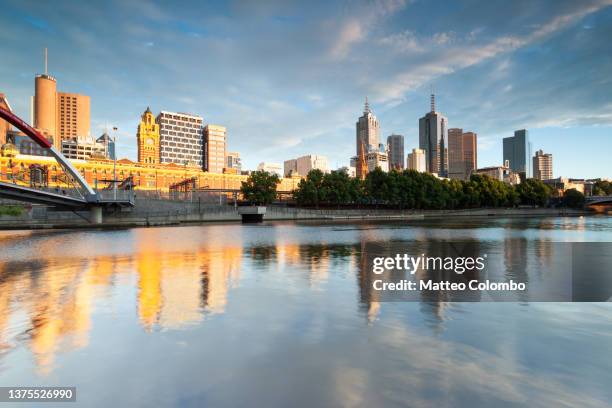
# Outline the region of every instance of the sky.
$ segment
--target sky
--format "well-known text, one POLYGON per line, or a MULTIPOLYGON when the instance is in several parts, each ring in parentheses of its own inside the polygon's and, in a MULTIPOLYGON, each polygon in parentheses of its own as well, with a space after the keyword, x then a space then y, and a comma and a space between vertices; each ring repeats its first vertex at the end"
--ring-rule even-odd
POLYGON ((25 119, 30 119, 30 97, 34 91, 34 75, 44 71, 43 50, 49 48, 49 73, 57 78, 59 91, 87 94, 91 97, 92 136, 117 125, 119 156, 136 159, 136 130, 142 113, 149 105, 155 114, 162 110, 201 114, 205 123, 220 124, 228 128, 228 150, 241 152, 243 168, 254 169, 260 161, 280 162, 306 154, 327 155, 332 168, 346 166, 355 151, 355 122, 362 113, 365 96, 380 123, 382 140, 392 133, 405 135, 406 153, 418 145, 418 119, 428 111, 430 90, 436 93, 436 109, 448 118, 449 125, 478 133, 478 167, 502 164, 502 138, 521 128, 528 129, 533 147, 554 155, 554 177, 612 177, 609 159, 612 147, 612 0, 427 1, 423 0, 317 1, 195 1, 191 2, 117 1, 91 2, 0 0, 0 91, 6 94, 14 111, 25 119))

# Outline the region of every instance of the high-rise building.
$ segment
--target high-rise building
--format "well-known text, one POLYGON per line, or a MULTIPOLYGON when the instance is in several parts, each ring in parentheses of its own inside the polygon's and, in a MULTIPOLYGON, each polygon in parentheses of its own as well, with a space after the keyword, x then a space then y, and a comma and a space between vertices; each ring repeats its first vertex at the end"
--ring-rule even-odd
POLYGON ((148 107, 141 116, 141 120, 138 126, 137 131, 138 159, 138 163, 153 164, 160 164, 160 125, 156 121, 154 116, 149 107, 148 107))
POLYGON ((474 132, 463 132, 463 157, 465 165, 465 176, 464 180, 468 179, 477 167, 477 134, 474 132))
POLYGON ((116 156, 115 151, 115 142, 106 132, 96 139, 96 142, 104 146, 104 153, 105 157, 111 160, 115 160, 116 156))
POLYGON ((241 174, 242 169, 242 165, 240 155, 238 152, 228 152, 226 158, 227 162, 226 165, 228 169, 235 169, 235 170, 237 174, 241 174))
POLYGON ((282 178, 283 176, 283 169, 281 165, 277 163, 267 162, 260 162, 257 168, 258 171, 265 171, 269 173, 276 174, 280 177, 282 178))
POLYGON ((223 170, 226 166, 226 128, 223 126, 208 124, 204 129, 204 170, 213 173, 223 173, 223 170))
POLYGON ((284 176, 287 177, 298 174, 297 167, 297 159, 288 159, 290 160, 285 160, 283 166, 284 172, 284 176))
POLYGON ((160 127, 160 163, 164 164, 173 163, 181 165, 198 167, 203 168, 203 150, 204 130, 202 117, 189 114, 164 111, 161 111, 156 120, 160 127))
POLYGON ((477 166, 477 135, 473 132, 463 132, 463 129, 455 128, 448 129, 448 177, 452 179, 468 180, 472 172, 477 166))
POLYGON ((404 135, 393 134, 387 137, 387 145, 389 164, 390 169, 396 169, 401 170, 405 168, 405 164, 404 135))
MULTIPOLYGON (((0 148, 7 142, 7 134, 10 129, 11 131, 11 125, 3 119, 0 119, 0 148)), ((0 93, 0 106, 6 110, 10 111, 12 110, 4 93, 0 93)))
POLYGON ((64 156, 69 159, 83 160, 96 159, 104 159, 108 158, 106 155, 106 146, 90 138, 87 139, 83 138, 74 139, 70 138, 71 139, 63 139, 61 151, 64 156))
POLYGON ((57 92, 57 131, 61 140, 65 140, 86 139, 90 137, 90 96, 73 93, 57 92))
POLYGON ((552 154, 548 153, 545 153, 541 150, 537 150, 533 159, 533 177, 540 180, 548 180, 553 179, 553 162, 552 154))
MULTIPOLYGON (((369 105, 367 97, 366 97, 363 115, 358 120, 356 124, 356 155, 358 158, 366 155, 367 153, 377 151, 379 144, 379 135, 380 131, 379 127, 379 123, 376 117, 372 112, 369 105)), ((363 160, 359 160, 357 163, 357 172, 360 176, 363 172, 363 169, 361 169, 363 160)))
POLYGON ((426 154, 425 150, 421 149, 412 149, 412 152, 408 154, 407 160, 408 162, 408 169, 413 170, 420 172, 427 172, 426 158, 426 154))
POLYGON ((527 130, 523 129, 514 131, 514 136, 503 138, 503 159, 504 163, 508 160, 510 168, 513 172, 518 173, 523 179, 532 177, 531 160, 531 145, 527 130))
POLYGON ((35 83, 34 110, 34 127, 41 131, 43 134, 53 140, 54 147, 61 148, 61 139, 57 131, 57 119, 58 115, 57 102, 57 84, 55 78, 45 73, 35 76, 35 83))
POLYGON ((431 173, 436 173, 446 178, 448 171, 447 145, 448 127, 448 119, 435 110, 435 95, 431 94, 431 110, 423 117, 419 119, 419 148, 425 151, 427 171, 431 173))

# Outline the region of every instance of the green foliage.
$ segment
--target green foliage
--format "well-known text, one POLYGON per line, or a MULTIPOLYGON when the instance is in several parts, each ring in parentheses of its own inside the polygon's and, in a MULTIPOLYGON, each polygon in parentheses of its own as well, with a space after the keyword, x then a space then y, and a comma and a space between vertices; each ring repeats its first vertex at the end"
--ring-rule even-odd
POLYGON ((582 208, 585 202, 585 198, 584 194, 579 191, 575 189, 568 189, 564 194, 562 202, 564 206, 571 208, 582 208))
POLYGON ((9 205, 11 206, 0 206, 0 216, 4 215, 11 216, 20 216, 23 212, 23 207, 14 205, 9 205))
POLYGON ((596 181, 593 187, 593 195, 601 196, 606 195, 612 195, 612 185, 609 181, 603 180, 600 180, 596 181))
POLYGON ((241 184, 241 192, 246 200, 255 205, 267 205, 275 201, 277 185, 280 180, 278 175, 266 172, 267 171, 256 171, 251 173, 248 179, 241 184))
MULTIPOLYGON (((483 175, 473 175, 469 181, 451 180, 441 180, 428 173, 422 173, 411 170, 385 172, 378 168, 368 174, 364 181, 349 177, 344 171, 334 171, 329 174, 324 174, 318 170, 313 170, 300 183, 293 195, 298 205, 307 206, 371 205, 396 208, 425 209, 449 209, 491 207, 512 207, 518 205, 522 200, 518 189, 508 184, 483 175)), ((531 205, 545 205, 550 194, 547 188, 540 181, 535 183, 529 183, 524 193, 533 195, 532 201, 536 203, 531 205)))
POLYGON ((541 180, 533 179, 528 179, 518 185, 516 189, 520 200, 520 203, 524 205, 539 206, 546 206, 551 195, 551 191, 549 187, 544 184, 541 180))

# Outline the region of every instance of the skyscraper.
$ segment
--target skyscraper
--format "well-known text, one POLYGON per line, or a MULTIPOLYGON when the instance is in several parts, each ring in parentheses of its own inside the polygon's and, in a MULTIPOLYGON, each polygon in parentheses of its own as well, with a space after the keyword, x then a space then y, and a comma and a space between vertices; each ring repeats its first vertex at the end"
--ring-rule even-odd
POLYGON ((521 176, 521 178, 529 178, 532 176, 531 167, 531 145, 527 130, 523 129, 514 131, 514 136, 503 138, 503 162, 509 161, 510 169, 521 176))
POLYGON ((72 140, 79 139, 84 140, 90 137, 90 96, 73 93, 57 92, 57 131, 61 140, 72 140))
POLYGON ((533 159, 533 177, 540 180, 548 180, 553 179, 553 162, 552 154, 548 153, 545 153, 541 150, 537 150, 533 159))
POLYGON ((156 121, 160 128, 160 163, 174 163, 176 164, 203 167, 203 121, 202 117, 190 114, 163 111, 157 116, 156 121))
POLYGON ((34 110, 34 127, 53 140, 53 144, 56 148, 61 149, 61 139, 57 131, 57 119, 58 115, 57 104, 57 84, 55 78, 46 73, 35 76, 35 83, 34 110))
POLYGON ((223 170, 226 166, 226 128, 223 126, 208 124, 204 129, 204 170, 213 173, 223 173, 223 170))
POLYGON ((425 151, 426 163, 427 171, 431 173, 436 173, 445 178, 448 172, 447 166, 448 162, 446 148, 447 150, 448 120, 440 113, 435 111, 435 95, 431 94, 431 110, 423 117, 419 119, 419 148, 425 151))
POLYGON ((426 161, 426 152, 421 149, 412 149, 412 152, 408 154, 408 169, 415 170, 419 172, 427 172, 426 161))
MULTIPOLYGON (((366 155, 367 153, 377 151, 379 144, 379 123, 376 117, 372 112, 369 105, 367 97, 366 97, 363 115, 358 120, 356 124, 356 155, 358 158, 366 155)), ((362 163, 362 160, 357 160, 357 174, 361 176, 364 171, 362 163)))
POLYGON ((405 154, 404 145, 404 136, 396 134, 393 134, 387 137, 387 143, 389 166, 390 169, 396 169, 400 170, 404 169, 405 165, 404 154, 405 154))
POLYGON ((160 125, 156 123, 155 118, 149 107, 148 106, 144 113, 142 114, 140 123, 137 130, 138 160, 139 163, 152 164, 159 164, 160 160, 160 125))
POLYGON ((473 170, 477 169, 477 135, 473 132, 463 132, 463 129, 455 128, 448 129, 448 177, 454 179, 467 180, 470 176, 473 170))

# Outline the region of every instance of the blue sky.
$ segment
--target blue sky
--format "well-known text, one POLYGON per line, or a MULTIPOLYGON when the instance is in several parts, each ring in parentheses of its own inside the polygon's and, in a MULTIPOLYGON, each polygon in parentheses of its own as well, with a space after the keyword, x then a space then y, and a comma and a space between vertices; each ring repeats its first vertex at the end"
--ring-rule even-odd
POLYGON ((228 129, 229 149, 239 151, 247 168, 253 168, 261 161, 281 161, 311 152, 328 156, 333 167, 345 165, 354 153, 355 123, 362 110, 366 94, 381 123, 381 136, 397 133, 405 135, 407 151, 418 144, 418 120, 429 108, 429 95, 432 85, 437 95, 437 109, 448 117, 450 126, 475 131, 479 136, 479 167, 502 163, 501 139, 520 127, 529 129, 534 148, 553 153, 555 176, 611 177, 612 123, 612 0, 421 1, 397 0, 322 2, 291 1, 181 2, 124 1, 88 2, 39 2, 2 0, 0 20, 0 92, 6 93, 15 112, 29 119, 29 98, 33 93, 33 76, 43 70, 43 47, 49 48, 49 72, 57 78, 59 90, 91 95, 92 134, 101 134, 106 126, 118 126, 121 156, 136 158, 136 126, 145 108, 202 114, 206 123, 224 124, 228 129))

